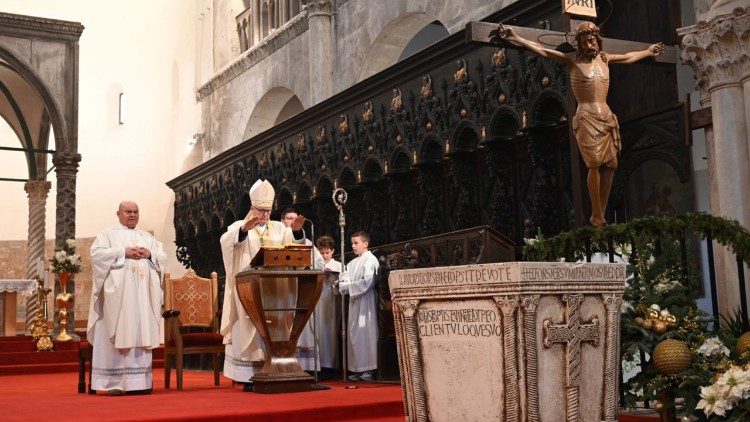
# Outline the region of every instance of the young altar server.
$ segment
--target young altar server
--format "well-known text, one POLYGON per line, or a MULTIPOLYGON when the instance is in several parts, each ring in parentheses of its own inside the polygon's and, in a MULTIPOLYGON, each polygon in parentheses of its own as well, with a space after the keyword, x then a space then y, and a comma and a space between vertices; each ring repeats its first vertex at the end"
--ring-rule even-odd
POLYGON ((319 346, 320 364, 325 373, 327 368, 332 369, 337 367, 337 344, 338 338, 337 325, 339 314, 335 299, 335 294, 333 285, 342 269, 341 263, 333 258, 335 247, 334 239, 329 236, 322 236, 316 240, 316 245, 325 263, 326 280, 320 298, 316 307, 315 322, 316 331, 319 339, 319 346))
POLYGON ((348 370, 353 373, 349 376, 349 380, 373 380, 373 372, 377 367, 377 325, 376 298, 374 290, 379 263, 376 257, 368 250, 370 238, 369 234, 360 231, 353 234, 351 238, 352 248, 357 257, 346 265, 349 281, 340 282, 339 287, 342 293, 350 295, 348 313, 347 348, 348 370))

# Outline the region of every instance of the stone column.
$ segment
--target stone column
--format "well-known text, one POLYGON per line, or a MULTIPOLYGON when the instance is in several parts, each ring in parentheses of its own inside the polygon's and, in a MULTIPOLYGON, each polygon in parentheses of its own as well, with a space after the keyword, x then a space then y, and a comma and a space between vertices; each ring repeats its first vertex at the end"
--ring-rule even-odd
POLYGON ((252 19, 253 23, 252 42, 253 46, 259 43, 262 38, 261 17, 262 9, 260 0, 253 0, 252 19))
MULTIPOLYGON (((57 182, 56 220, 55 249, 62 248, 66 240, 75 238, 76 190, 76 175, 81 156, 74 153, 57 152, 53 156, 52 160, 55 167, 57 182)), ((74 308, 68 311, 69 332, 73 333, 75 318, 74 308)), ((55 333, 59 332, 59 315, 55 311, 55 333)), ((75 295, 75 286, 73 281, 69 287, 68 292, 75 295)), ((60 291, 59 287, 56 283, 54 291, 55 296, 60 291)))
POLYGON ((310 82, 311 87, 310 94, 310 107, 330 97, 333 93, 333 32, 332 20, 333 2, 329 0, 311 0, 306 5, 309 28, 309 50, 310 58, 309 62, 310 82))
MULTIPOLYGON (((37 274, 37 259, 45 260, 45 222, 46 200, 51 186, 51 182, 42 180, 30 180, 24 184, 24 188, 28 195, 29 205, 28 228, 28 235, 27 240, 28 244, 27 255, 27 278, 31 279, 38 275, 42 279, 45 274, 37 274)), ((41 305, 37 301, 36 295, 33 295, 26 299, 26 333, 29 334, 33 325, 35 312, 41 305)))
MULTIPOLYGON (((711 213, 739 221, 745 228, 750 228, 750 168, 747 164, 750 160, 750 82, 750 9, 743 0, 719 0, 704 14, 698 16, 698 24, 679 29, 678 34, 682 36, 682 60, 694 69, 702 97, 709 96, 712 109, 713 126, 707 135, 707 149, 708 167, 711 186, 710 195, 711 213)), ((739 306, 739 287, 736 261, 734 254, 722 249, 716 253, 717 285, 720 310, 723 315, 731 315, 739 306)))

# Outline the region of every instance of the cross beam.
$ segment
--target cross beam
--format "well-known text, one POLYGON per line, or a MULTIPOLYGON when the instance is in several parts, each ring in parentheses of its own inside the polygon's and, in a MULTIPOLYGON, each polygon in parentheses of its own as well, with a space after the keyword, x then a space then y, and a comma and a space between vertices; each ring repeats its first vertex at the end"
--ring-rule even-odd
MULTIPOLYGON (((531 28, 506 25, 514 30, 520 37, 532 40, 536 40, 542 44, 556 46, 567 42, 572 36, 567 39, 564 32, 546 30, 531 28)), ((491 39, 490 32, 497 29, 498 24, 478 21, 473 21, 466 24, 466 43, 475 43, 499 45, 491 39)), ((603 38, 603 49, 605 53, 616 54, 622 54, 634 51, 639 51, 647 49, 651 44, 639 42, 607 38, 603 38)), ((679 50, 677 46, 665 46, 665 52, 653 58, 656 62, 678 64, 679 50)))

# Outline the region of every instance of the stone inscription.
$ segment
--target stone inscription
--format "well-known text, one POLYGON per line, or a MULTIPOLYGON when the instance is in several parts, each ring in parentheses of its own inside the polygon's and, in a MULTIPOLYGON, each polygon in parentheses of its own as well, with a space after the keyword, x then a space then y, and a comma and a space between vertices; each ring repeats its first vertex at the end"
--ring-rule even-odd
POLYGON ((540 267, 532 266, 520 266, 521 279, 527 281, 549 281, 568 280, 605 281, 609 280, 614 281, 618 281, 625 278, 625 266, 589 266, 544 266, 540 267))
POLYGON ((440 271, 404 273, 398 274, 398 282, 401 287, 414 287, 425 286, 477 284, 492 282, 511 282, 511 268, 504 266, 489 266, 485 268, 454 267, 452 268, 445 267, 444 271, 440 271))
POLYGON ((559 281, 576 282, 594 281, 599 282, 618 282, 625 278, 625 265, 575 263, 573 264, 557 263, 517 262, 451 267, 442 267, 419 270, 402 270, 392 272, 389 278, 391 289, 402 289, 447 286, 461 286, 521 282, 555 282, 559 281))
POLYGON ((500 337, 502 333, 502 327, 497 310, 486 309, 462 308, 460 309, 419 309, 418 316, 419 333, 421 337, 445 336, 482 337, 500 337))

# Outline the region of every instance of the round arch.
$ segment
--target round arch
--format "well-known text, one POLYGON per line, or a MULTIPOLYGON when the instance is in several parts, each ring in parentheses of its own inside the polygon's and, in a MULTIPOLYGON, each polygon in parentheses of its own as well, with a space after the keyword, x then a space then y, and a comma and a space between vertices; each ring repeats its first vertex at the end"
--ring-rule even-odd
MULTIPOLYGON (((6 73, 5 77, 0 73, 0 84, 6 87, 2 96, 8 101, 9 105, 14 102, 12 91, 18 91, 15 119, 10 116, 4 116, 10 127, 16 132, 23 147, 32 147, 38 149, 48 149, 48 136, 42 136, 49 133, 49 125, 51 124, 55 140, 55 148, 61 151, 76 152, 76 145, 69 145, 65 122, 58 105, 47 86, 33 69, 29 67, 11 52, 0 46, 0 68, 6 73), (36 93, 36 98, 28 96, 28 92, 36 93), (35 127, 30 127, 33 121, 35 127)), ((47 167, 47 155, 38 156, 35 163, 32 154, 27 154, 30 178, 37 179, 38 175, 45 174, 47 167)))
POLYGON ((274 87, 261 97, 256 104, 250 116, 243 136, 243 140, 247 140, 304 110, 303 104, 294 92, 285 87, 274 87))
POLYGON ((443 38, 447 37, 449 33, 445 26, 437 19, 423 12, 410 12, 402 15, 392 21, 382 30, 373 43, 364 61, 357 79, 358 82, 363 80, 383 70, 443 38))

